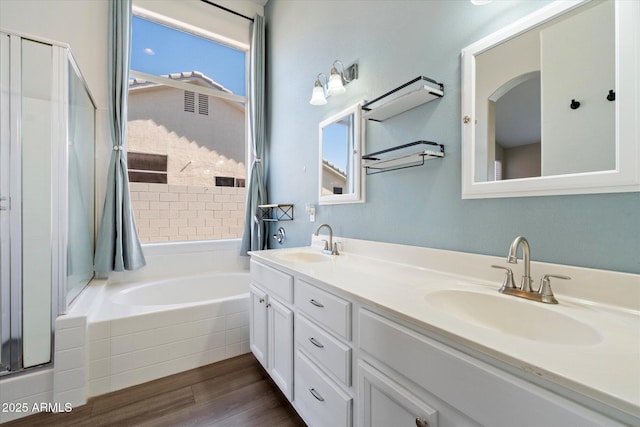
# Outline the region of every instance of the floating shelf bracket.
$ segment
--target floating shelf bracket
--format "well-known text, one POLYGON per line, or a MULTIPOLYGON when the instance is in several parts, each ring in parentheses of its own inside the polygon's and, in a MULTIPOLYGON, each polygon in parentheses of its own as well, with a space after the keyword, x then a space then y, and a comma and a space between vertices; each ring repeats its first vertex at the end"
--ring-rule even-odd
POLYGON ((421 140, 379 151, 362 156, 363 164, 367 175, 424 165, 426 159, 427 160, 444 157, 444 145, 429 141, 421 140), (432 147, 436 147, 436 149, 427 148, 427 146, 432 147))
POLYGON ((440 98, 444 96, 444 85, 424 76, 420 76, 396 88, 373 100, 366 103, 362 106, 364 118, 374 121, 382 121, 423 104, 440 98))
POLYGON ((266 222, 289 221, 293 220, 294 212, 294 204, 265 204, 263 205, 258 205, 258 210, 257 215, 259 219, 266 222))

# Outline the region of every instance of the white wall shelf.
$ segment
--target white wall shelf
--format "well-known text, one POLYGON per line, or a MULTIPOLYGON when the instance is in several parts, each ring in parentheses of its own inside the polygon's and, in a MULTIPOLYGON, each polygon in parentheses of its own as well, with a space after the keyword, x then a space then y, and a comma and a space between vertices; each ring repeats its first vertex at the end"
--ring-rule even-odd
POLYGON ((396 88, 373 100, 366 103, 362 106, 364 118, 374 121, 382 121, 428 102, 438 99, 444 96, 444 85, 424 76, 420 76, 396 88))
POLYGON ((424 165, 425 160, 429 160, 444 157, 444 145, 433 142, 421 140, 379 151, 361 156, 364 162, 363 166, 366 170, 367 175, 424 165))

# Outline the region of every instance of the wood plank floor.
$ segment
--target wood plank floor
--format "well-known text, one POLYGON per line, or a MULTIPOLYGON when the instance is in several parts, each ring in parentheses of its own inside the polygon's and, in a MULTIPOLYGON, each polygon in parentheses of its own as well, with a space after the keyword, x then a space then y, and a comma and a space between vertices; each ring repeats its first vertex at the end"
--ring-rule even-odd
POLYGON ((41 413, 3 424, 2 427, 17 426, 33 427, 42 426, 95 426, 147 426, 151 427, 198 426, 223 427, 239 426, 281 426, 302 427, 306 425, 251 353, 241 356, 90 399, 87 404, 74 409, 69 413, 54 414, 41 413))

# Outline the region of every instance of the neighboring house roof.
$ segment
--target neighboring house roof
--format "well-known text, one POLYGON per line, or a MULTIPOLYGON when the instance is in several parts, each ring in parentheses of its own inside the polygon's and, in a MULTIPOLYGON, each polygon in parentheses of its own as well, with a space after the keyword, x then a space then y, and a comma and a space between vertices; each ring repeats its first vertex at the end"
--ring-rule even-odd
MULTIPOLYGON (((229 93, 234 93, 201 72, 197 71, 191 71, 189 72, 184 72, 161 75, 163 77, 179 81, 187 81, 193 83, 197 83, 207 87, 229 93)), ((129 89, 138 89, 159 86, 158 84, 138 78, 129 78, 129 89)))
POLYGON ((346 177, 346 171, 343 170, 331 162, 325 159, 322 159, 323 167, 324 167, 343 177, 346 177))

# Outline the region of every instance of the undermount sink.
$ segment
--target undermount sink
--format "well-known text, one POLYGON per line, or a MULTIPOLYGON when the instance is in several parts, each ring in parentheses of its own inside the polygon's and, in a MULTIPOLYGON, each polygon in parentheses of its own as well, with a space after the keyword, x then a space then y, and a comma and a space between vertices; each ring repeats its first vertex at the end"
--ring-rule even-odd
POLYGON ((512 335, 531 340, 566 345, 593 345, 602 341, 603 337, 598 331, 589 325, 557 311, 562 306, 555 306, 553 311, 543 304, 510 297, 499 294, 494 295, 461 290, 444 290, 430 293, 425 297, 427 301, 431 306, 472 324, 488 328, 512 335))
POLYGON ((309 263, 313 263, 326 261, 330 259, 331 255, 327 255, 319 253, 309 252, 284 252, 277 254, 277 258, 278 258, 284 261, 294 262, 309 263))

